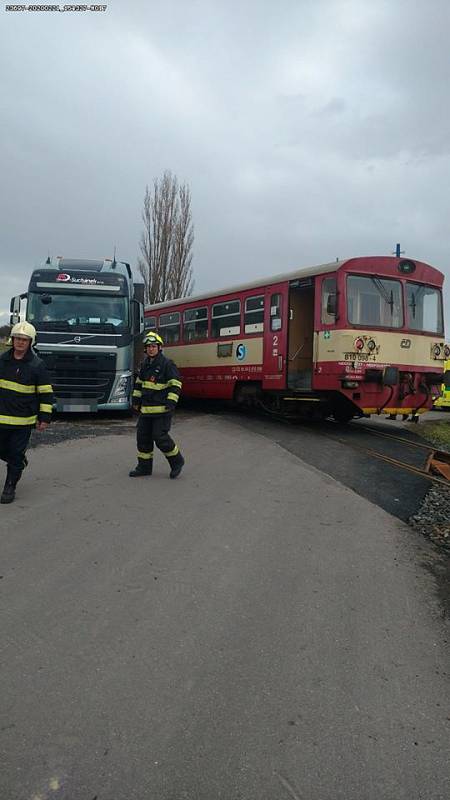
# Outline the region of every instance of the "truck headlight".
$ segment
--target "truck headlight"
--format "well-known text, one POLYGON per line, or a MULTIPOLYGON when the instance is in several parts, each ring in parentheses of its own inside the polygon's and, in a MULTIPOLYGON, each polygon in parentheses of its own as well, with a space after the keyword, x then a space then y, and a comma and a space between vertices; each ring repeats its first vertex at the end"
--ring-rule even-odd
POLYGON ((131 373, 130 372, 122 374, 118 377, 113 393, 111 397, 111 402, 125 402, 129 396, 130 392, 131 382, 131 373))

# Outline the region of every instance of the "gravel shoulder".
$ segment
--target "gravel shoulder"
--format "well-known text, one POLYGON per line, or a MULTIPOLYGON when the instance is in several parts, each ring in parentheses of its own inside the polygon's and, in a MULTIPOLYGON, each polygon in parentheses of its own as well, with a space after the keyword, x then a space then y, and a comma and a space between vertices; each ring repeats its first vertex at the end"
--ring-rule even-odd
MULTIPOLYGON (((428 491, 418 512, 411 517, 409 521, 412 527, 450 555, 450 487, 434 484, 428 491)), ((431 412, 421 423, 419 427, 409 425, 409 429, 416 428, 416 432, 420 437, 438 450, 450 453, 450 414, 441 414, 438 419, 433 419, 431 412)))

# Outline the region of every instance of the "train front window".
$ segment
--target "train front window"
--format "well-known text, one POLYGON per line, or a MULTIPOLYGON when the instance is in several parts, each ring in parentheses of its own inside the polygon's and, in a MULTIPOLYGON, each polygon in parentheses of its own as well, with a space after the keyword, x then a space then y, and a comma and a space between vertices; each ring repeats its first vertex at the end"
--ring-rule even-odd
POLYGON ((403 326, 403 310, 401 282, 399 281, 372 276, 365 276, 349 275, 347 281, 347 310, 349 323, 360 326, 373 327, 383 327, 398 328, 403 326))
POLYGON ((408 327, 414 330, 424 331, 439 334, 443 334, 443 325, 442 296, 440 290, 421 284, 411 283, 407 283, 406 287, 408 327))

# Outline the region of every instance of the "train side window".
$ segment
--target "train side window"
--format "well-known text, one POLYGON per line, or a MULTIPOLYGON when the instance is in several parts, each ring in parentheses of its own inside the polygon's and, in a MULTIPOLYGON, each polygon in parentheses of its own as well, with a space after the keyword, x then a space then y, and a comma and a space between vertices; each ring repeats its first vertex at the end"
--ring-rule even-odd
POLYGON ((180 341, 180 312, 173 312, 171 313, 161 314, 159 318, 159 331, 165 344, 174 344, 180 341))
POLYGON ((282 295, 279 293, 271 295, 270 303, 270 323, 272 331, 276 331, 281 330, 282 326, 282 295))
POLYGON ((202 308, 188 309, 184 311, 184 318, 183 331, 184 341, 188 342, 205 339, 208 337, 208 311, 207 307, 200 307, 202 308))
POLYGON ((144 317, 144 329, 145 331, 149 331, 151 330, 156 331, 157 327, 157 318, 154 316, 150 317, 144 317))
POLYGON ((321 321, 325 324, 334 324, 336 320, 336 315, 337 309, 336 302, 337 298, 336 283, 336 277, 330 277, 324 278, 322 282, 322 302, 321 321))
POLYGON ((264 328, 264 296, 249 297, 245 300, 244 331, 247 334, 263 332, 264 328))
POLYGON ((212 310, 212 338, 218 338, 228 336, 235 336, 240 334, 241 327, 240 320, 240 300, 232 300, 227 302, 213 305, 212 310))

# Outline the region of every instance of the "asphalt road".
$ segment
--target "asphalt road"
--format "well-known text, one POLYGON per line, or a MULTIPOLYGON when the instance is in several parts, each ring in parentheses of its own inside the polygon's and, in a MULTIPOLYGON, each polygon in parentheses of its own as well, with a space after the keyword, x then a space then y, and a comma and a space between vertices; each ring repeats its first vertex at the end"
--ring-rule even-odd
MULTIPOLYGON (((431 484, 430 480, 376 459, 365 451, 371 449, 421 468, 425 465, 427 451, 403 446, 397 441, 374 437, 367 429, 371 427, 416 443, 421 427, 373 417, 355 421, 347 425, 340 425, 333 422, 291 424, 266 416, 232 411, 222 404, 195 402, 178 412, 178 419, 198 418, 202 414, 218 416, 277 443, 281 447, 334 478, 341 483, 400 519, 407 521, 418 511, 431 484)), ((44 434, 34 433, 31 447, 111 434, 128 436, 135 430, 136 417, 125 417, 122 413, 97 415, 60 415, 44 434)), ((450 416, 445 412, 434 412, 426 416, 431 421, 438 419, 450 420, 450 416)))
POLYGON ((187 468, 177 482, 168 481, 166 463, 158 458, 153 478, 132 480, 126 475, 136 456, 132 425, 122 427, 124 434, 68 440, 34 449, 14 505, 1 507, 1 636, 0 797, 4 800, 397 800, 446 800, 450 794, 448 632, 430 569, 435 552, 399 520, 311 466, 266 436, 226 418, 179 416, 174 433, 187 457, 187 468))
MULTIPOLYGON (((330 421, 317 424, 298 424, 294 426, 269 418, 235 415, 229 419, 270 439, 286 450, 339 481, 341 483, 400 519, 407 521, 417 512, 431 484, 429 479, 378 459, 367 451, 372 450, 423 469, 428 451, 404 445, 394 439, 373 436, 368 428, 373 427, 375 422, 365 420, 343 425, 330 421)), ((413 443, 418 441, 414 434, 404 429, 394 429, 387 423, 377 425, 380 432, 391 433, 413 443)))

